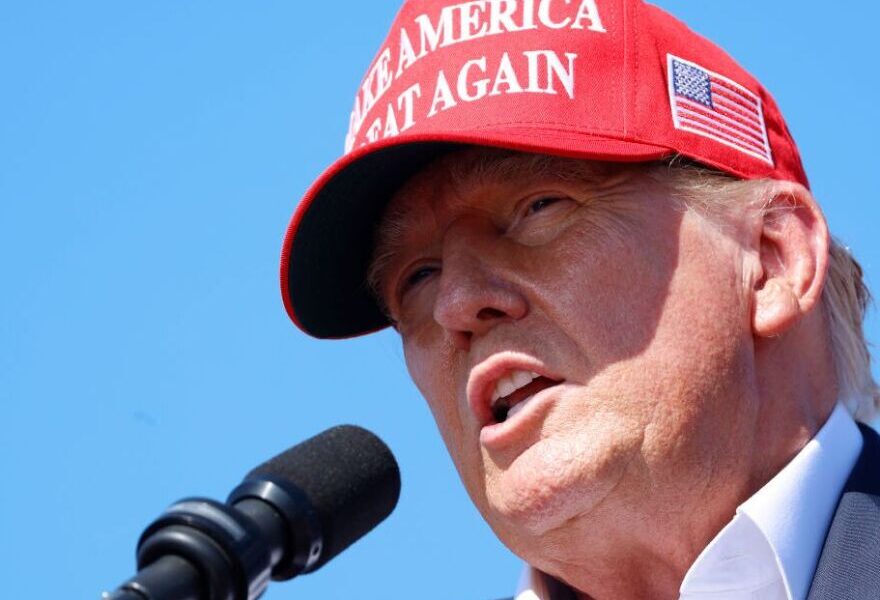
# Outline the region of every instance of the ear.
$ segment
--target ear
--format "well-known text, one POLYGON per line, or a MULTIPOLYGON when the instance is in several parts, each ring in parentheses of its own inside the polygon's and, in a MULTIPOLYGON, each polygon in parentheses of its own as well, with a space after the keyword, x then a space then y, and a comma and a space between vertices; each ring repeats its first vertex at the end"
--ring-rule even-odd
POLYGON ((755 284, 754 296, 753 330, 756 336, 767 337, 781 335, 813 309, 820 300, 828 263, 829 235, 826 221, 815 199, 806 187, 793 182, 771 181, 765 191, 764 208, 761 216, 760 239, 760 259, 762 275, 755 284))

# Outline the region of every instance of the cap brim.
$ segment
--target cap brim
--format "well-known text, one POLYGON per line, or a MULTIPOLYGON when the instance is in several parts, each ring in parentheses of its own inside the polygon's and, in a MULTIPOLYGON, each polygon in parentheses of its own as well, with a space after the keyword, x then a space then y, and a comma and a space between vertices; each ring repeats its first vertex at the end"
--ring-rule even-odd
POLYGON ((365 276, 371 259, 375 228, 390 197, 414 174, 440 156, 464 145, 478 145, 586 159, 625 162, 634 162, 658 159, 674 153, 670 148, 644 143, 591 136, 581 133, 517 128, 469 134, 402 135, 362 147, 341 158, 322 174, 305 195, 288 226, 281 257, 281 288, 284 305, 290 317, 300 329, 317 338, 334 339, 358 336, 382 329, 390 324, 368 287, 365 276))

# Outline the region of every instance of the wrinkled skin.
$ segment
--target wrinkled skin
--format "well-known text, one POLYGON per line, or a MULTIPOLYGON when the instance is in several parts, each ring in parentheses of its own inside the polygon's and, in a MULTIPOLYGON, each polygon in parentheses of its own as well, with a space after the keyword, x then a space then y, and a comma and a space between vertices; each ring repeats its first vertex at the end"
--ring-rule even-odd
MULTIPOLYGON (((817 260, 810 280, 794 286, 785 272, 787 259, 763 234, 765 225, 757 214, 743 209, 720 226, 672 199, 668 187, 641 169, 599 169, 587 182, 523 168, 504 178, 466 168, 484 151, 471 149, 444 157, 411 179, 392 199, 378 246, 383 259, 378 288, 401 335, 408 369, 432 411, 451 456, 473 501, 502 541, 531 564, 568 582, 588 598, 674 598, 686 568, 744 500, 778 470, 817 429, 833 405, 834 381, 823 365, 814 381, 780 384, 764 375, 768 367, 789 369, 783 362, 818 368, 828 356, 792 357, 778 350, 778 334, 800 323, 798 336, 822 336, 821 311, 810 312, 821 287, 825 267, 817 260), (511 422, 503 438, 491 439, 467 394, 486 365, 516 365, 525 360, 558 381, 511 422), (769 403, 767 395, 791 396, 809 386, 809 405, 769 403), (768 432, 765 418, 787 419, 768 432), (764 353, 765 336, 774 348, 764 353)), ((811 235, 821 239, 823 220, 811 235)))

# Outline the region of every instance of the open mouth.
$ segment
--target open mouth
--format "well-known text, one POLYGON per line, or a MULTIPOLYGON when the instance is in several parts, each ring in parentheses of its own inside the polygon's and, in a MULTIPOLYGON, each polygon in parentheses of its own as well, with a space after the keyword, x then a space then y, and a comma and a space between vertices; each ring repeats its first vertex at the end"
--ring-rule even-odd
POLYGON ((503 423, 525 408, 531 399, 539 392, 561 382, 539 375, 538 373, 520 370, 516 370, 503 377, 496 382, 490 405, 490 410, 496 422, 503 423))

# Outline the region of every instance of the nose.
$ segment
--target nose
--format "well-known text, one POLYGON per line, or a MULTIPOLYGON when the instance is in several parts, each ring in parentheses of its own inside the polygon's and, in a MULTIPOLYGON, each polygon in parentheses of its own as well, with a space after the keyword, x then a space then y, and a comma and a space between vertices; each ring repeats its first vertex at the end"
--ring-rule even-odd
POLYGON ((528 312, 528 301, 514 283, 511 250, 493 224, 486 219, 470 218, 457 221, 448 228, 443 238, 442 267, 437 295, 434 306, 434 319, 447 333, 458 350, 469 350, 472 338, 484 335, 498 324, 522 319, 528 312))

